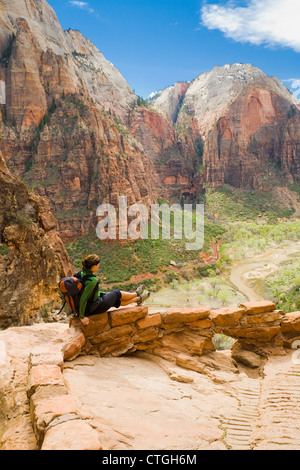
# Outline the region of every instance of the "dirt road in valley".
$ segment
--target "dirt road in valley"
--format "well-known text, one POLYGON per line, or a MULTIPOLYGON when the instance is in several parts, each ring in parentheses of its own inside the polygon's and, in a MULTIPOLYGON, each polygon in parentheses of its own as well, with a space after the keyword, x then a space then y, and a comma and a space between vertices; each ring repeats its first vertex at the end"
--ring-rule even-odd
POLYGON ((279 246, 273 247, 261 254, 233 263, 229 277, 229 280, 233 287, 237 289, 241 293, 250 301, 265 300, 264 296, 263 285, 266 278, 277 271, 281 263, 290 259, 300 251, 300 242, 289 241, 279 246))

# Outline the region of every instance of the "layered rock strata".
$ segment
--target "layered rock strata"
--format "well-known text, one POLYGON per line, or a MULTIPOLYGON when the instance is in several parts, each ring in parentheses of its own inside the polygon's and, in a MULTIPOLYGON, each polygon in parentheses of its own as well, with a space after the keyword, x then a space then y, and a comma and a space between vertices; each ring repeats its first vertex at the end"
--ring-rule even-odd
POLYGON ((68 255, 57 231, 57 223, 50 210, 47 201, 29 191, 25 184, 19 179, 11 175, 0 152, 0 277, 1 281, 0 294, 0 328, 5 328, 9 326, 26 324, 32 320, 40 308, 46 308, 60 301, 57 291, 60 276, 69 275, 72 271, 68 255))
POLYGON ((155 170, 153 175, 161 197, 175 201, 185 200, 190 201, 196 200, 198 194, 203 193, 203 182, 197 172, 198 160, 196 142, 192 134, 183 139, 179 138, 170 118, 165 113, 159 112, 150 106, 138 109, 130 114, 129 124, 131 132, 137 139, 141 143, 155 170))
POLYGON ((20 176, 40 195, 48 199, 57 218, 60 232, 64 240, 80 236, 93 230, 96 224, 96 208, 103 203, 118 204, 118 195, 127 195, 130 204, 142 201, 147 207, 158 197, 152 182, 152 167, 140 143, 129 133, 124 123, 129 107, 135 96, 117 70, 105 60, 99 51, 78 32, 63 32, 57 20, 51 26, 53 33, 57 31, 57 40, 60 44, 60 49, 55 46, 47 36, 37 32, 32 23, 31 16, 25 15, 27 19, 16 18, 12 25, 14 36, 11 40, 9 53, 5 63, 0 64, 0 76, 6 88, 6 102, 3 108, 0 130, 3 137, 2 147, 9 167, 20 176))
POLYGON ((1 0, 0 19, 2 26, 0 41, 0 107, 0 131, 2 135, 2 149, 9 167, 17 176, 21 176, 40 196, 47 197, 58 221, 61 236, 65 241, 94 231, 96 223, 96 208, 103 203, 111 203, 117 207, 119 195, 127 196, 129 204, 142 203, 148 206, 157 201, 158 196, 181 198, 183 193, 193 199, 199 187, 194 171, 194 147, 191 142, 180 147, 169 118, 152 109, 139 107, 138 98, 120 73, 87 38, 83 37, 79 31, 63 31, 54 11, 44 0, 12 2, 1 0))
POLYGON ((119 195, 128 195, 130 204, 142 203, 148 206, 160 197, 178 202, 198 200, 207 183, 217 186, 227 183, 240 188, 268 189, 276 184, 299 183, 299 103, 276 78, 266 76, 263 72, 249 64, 237 64, 218 67, 188 83, 178 83, 159 93, 149 105, 138 99, 118 70, 111 64, 91 42, 77 31, 63 31, 53 10, 45 1, 15 1, 2 0, 0 4, 1 33, 0 38, 0 131, 3 137, 2 146, 9 168, 28 182, 38 194, 48 198, 58 220, 61 236, 66 240, 89 233, 96 227, 95 213, 99 204, 108 202, 115 205, 119 195))
POLYGON ((152 103, 168 113, 181 136, 197 134, 205 141, 203 162, 204 181, 217 187, 225 183, 236 187, 257 189, 268 188, 274 181, 299 184, 299 138, 299 102, 276 77, 269 77, 257 68, 249 64, 227 64, 222 67, 216 67, 210 72, 199 75, 196 79, 186 85, 178 100, 178 84, 159 92, 152 103), (174 111, 174 103, 178 108, 174 111))

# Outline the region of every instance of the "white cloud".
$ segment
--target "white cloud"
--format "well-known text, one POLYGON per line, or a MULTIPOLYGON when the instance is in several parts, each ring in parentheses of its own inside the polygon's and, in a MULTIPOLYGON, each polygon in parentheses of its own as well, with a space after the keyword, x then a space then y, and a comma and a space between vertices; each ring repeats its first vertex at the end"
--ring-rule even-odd
POLYGON ((237 0, 228 0, 225 5, 213 4, 206 4, 202 7, 201 14, 202 23, 209 29, 219 29, 228 37, 240 42, 248 42, 258 45, 288 47, 300 53, 300 36, 299 32, 300 0, 248 0, 247 6, 238 6, 237 0))
POLYGON ((282 81, 287 84, 287 86, 291 91, 297 99, 300 99, 300 79, 287 79, 282 81))
POLYGON ((87 11, 90 13, 94 13, 94 10, 90 7, 88 3, 86 2, 71 0, 69 2, 71 5, 87 11))

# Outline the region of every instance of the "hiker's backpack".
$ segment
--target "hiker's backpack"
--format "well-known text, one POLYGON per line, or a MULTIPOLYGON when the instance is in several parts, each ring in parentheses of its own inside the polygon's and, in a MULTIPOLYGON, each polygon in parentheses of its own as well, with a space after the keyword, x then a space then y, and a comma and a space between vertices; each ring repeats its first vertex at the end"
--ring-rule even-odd
MULTIPOLYGON (((64 304, 59 314, 61 313, 65 306, 67 304, 71 311, 75 316, 79 316, 79 309, 80 299, 82 294, 84 290, 86 281, 96 276, 89 274, 82 277, 80 272, 71 277, 66 277, 61 279, 59 283, 59 288, 64 298, 64 304)), ((99 281, 95 287, 94 294, 96 289, 98 289, 99 281)))

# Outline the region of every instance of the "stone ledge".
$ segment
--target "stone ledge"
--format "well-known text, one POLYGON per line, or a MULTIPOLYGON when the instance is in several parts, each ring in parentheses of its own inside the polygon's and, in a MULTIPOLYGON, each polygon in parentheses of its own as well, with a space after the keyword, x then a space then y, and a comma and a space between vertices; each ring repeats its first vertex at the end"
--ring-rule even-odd
POLYGON ((114 327, 126 324, 133 323, 140 319, 145 317, 148 313, 148 308, 145 306, 140 306, 138 307, 122 307, 118 309, 111 311, 109 315, 109 320, 111 327, 114 327))
POLYGON ((229 307, 225 307, 227 308, 223 308, 216 310, 214 310, 210 312, 210 317, 215 325, 217 326, 226 327, 234 326, 238 324, 245 312, 245 308, 229 307))
POLYGON ((97 432, 79 416, 73 398, 69 395, 63 379, 63 361, 71 360, 79 355, 87 352, 101 356, 116 356, 141 350, 174 362, 184 368, 194 370, 200 373, 208 373, 208 368, 214 362, 210 354, 216 354, 212 338, 218 331, 238 340, 234 345, 236 357, 242 356, 244 361, 249 359, 249 355, 245 358, 241 350, 258 351, 259 357, 265 350, 266 355, 280 350, 284 347, 292 347, 294 341, 300 339, 300 312, 286 313, 276 310, 273 302, 247 302, 237 307, 228 307, 211 311, 205 307, 198 307, 182 309, 169 309, 149 314, 147 306, 119 308, 90 318, 90 324, 84 327, 79 319, 71 319, 69 327, 56 343, 34 349, 30 355, 27 394, 30 401, 31 418, 37 441, 42 450, 98 450, 102 449, 97 432))
POLYGON ((298 312, 294 312, 286 314, 281 323, 281 328, 283 333, 300 333, 300 311, 296 311, 298 312))
POLYGON ((274 311, 276 307, 274 303, 270 301, 258 301, 256 302, 245 302, 240 304, 239 307, 244 308, 246 313, 249 315, 262 313, 274 311))
POLYGON ((183 308, 185 309, 173 308, 167 309, 165 313, 162 315, 164 323, 168 324, 169 323, 183 323, 192 322, 204 319, 208 317, 210 312, 209 308, 203 307, 192 307, 190 308, 183 308))
MULTIPOLYGON (((206 344, 204 348, 197 347, 197 354, 203 354, 207 349, 212 350, 211 341, 215 333, 222 333, 236 339, 243 345, 249 344, 252 349, 257 342, 257 350, 265 346, 283 346, 284 340, 288 340, 290 335, 300 331, 300 321, 297 314, 293 315, 276 310, 274 302, 264 301, 257 302, 246 302, 237 307, 227 307, 210 311, 208 307, 202 306, 187 308, 181 308, 163 309, 149 315, 147 306, 133 307, 125 307, 118 309, 114 309, 104 314, 90 318, 90 324, 86 327, 81 326, 81 322, 75 319, 71 321, 72 333, 64 348, 64 360, 74 359, 78 355, 83 353, 96 354, 103 356, 116 356, 142 349, 154 353, 161 348, 165 349, 164 343, 169 343, 172 337, 175 345, 182 342, 182 346, 188 354, 185 337, 192 337, 192 333, 198 334, 200 338, 205 338, 206 344), (163 339, 167 335, 171 335, 168 340, 163 339)), ((195 348, 194 341, 191 341, 191 349, 190 354, 195 354, 195 348)))

